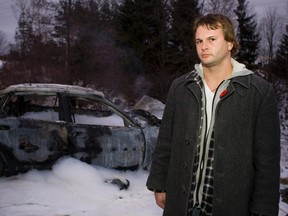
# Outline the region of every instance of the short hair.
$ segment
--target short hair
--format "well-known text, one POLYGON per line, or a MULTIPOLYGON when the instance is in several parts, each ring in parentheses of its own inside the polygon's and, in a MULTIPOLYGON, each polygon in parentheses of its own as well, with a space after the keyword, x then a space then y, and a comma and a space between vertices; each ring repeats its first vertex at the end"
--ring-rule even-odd
POLYGON ((233 47, 231 51, 231 55, 233 56, 238 52, 239 46, 238 42, 236 39, 235 31, 234 30, 234 26, 231 20, 226 16, 222 14, 211 13, 201 17, 196 20, 194 24, 194 36, 196 32, 196 31, 199 26, 205 26, 209 29, 215 30, 216 29, 221 28, 223 29, 224 39, 229 42, 233 42, 233 47))

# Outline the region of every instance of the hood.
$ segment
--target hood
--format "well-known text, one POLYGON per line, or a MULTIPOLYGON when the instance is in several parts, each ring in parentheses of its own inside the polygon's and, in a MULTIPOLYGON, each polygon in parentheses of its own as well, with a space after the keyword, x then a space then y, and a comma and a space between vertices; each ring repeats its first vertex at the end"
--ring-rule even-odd
POLYGON ((231 77, 232 78, 240 76, 245 76, 250 74, 254 74, 253 73, 250 69, 249 71, 244 64, 240 63, 234 59, 232 57, 231 59, 231 63, 233 67, 233 71, 231 77))
MULTIPOLYGON (((233 69, 231 77, 229 79, 240 76, 245 76, 254 73, 250 70, 248 70, 244 64, 240 63, 234 59, 232 57, 231 59, 231 63, 233 67, 233 69)), ((203 77, 203 68, 202 63, 200 64, 195 64, 195 68, 198 73, 198 74, 202 79, 203 77)))

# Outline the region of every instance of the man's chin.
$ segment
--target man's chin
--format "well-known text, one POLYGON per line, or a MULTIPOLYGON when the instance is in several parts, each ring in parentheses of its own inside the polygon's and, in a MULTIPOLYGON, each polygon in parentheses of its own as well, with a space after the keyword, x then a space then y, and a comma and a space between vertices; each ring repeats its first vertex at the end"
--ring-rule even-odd
POLYGON ((202 66, 205 67, 211 67, 215 65, 213 61, 202 61, 202 66))

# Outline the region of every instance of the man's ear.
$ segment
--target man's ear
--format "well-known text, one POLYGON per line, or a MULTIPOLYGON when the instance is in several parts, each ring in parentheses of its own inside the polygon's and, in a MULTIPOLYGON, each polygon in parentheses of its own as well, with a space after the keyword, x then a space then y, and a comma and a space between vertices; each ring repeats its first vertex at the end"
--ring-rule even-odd
POLYGON ((234 43, 232 42, 227 42, 229 52, 230 51, 231 51, 234 45, 234 43))

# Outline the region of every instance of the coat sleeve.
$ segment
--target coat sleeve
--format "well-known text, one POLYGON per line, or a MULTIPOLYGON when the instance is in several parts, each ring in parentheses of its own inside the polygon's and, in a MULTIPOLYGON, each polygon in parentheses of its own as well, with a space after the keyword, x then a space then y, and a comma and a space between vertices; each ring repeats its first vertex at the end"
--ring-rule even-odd
POLYGON ((280 132, 279 113, 277 107, 277 101, 274 90, 271 84, 270 84, 266 92, 264 93, 262 101, 258 109, 255 131, 254 152, 253 161, 255 169, 254 186, 251 209, 252 212, 261 215, 266 215, 277 216, 279 207, 279 191, 280 169, 280 132))
POLYGON ((152 163, 146 185, 148 189, 156 191, 164 191, 166 190, 165 186, 169 168, 169 164, 171 151, 172 133, 173 129, 174 104, 173 88, 173 84, 172 84, 168 93, 165 108, 162 119, 158 137, 156 146, 155 151, 153 154, 153 158, 152 163))

